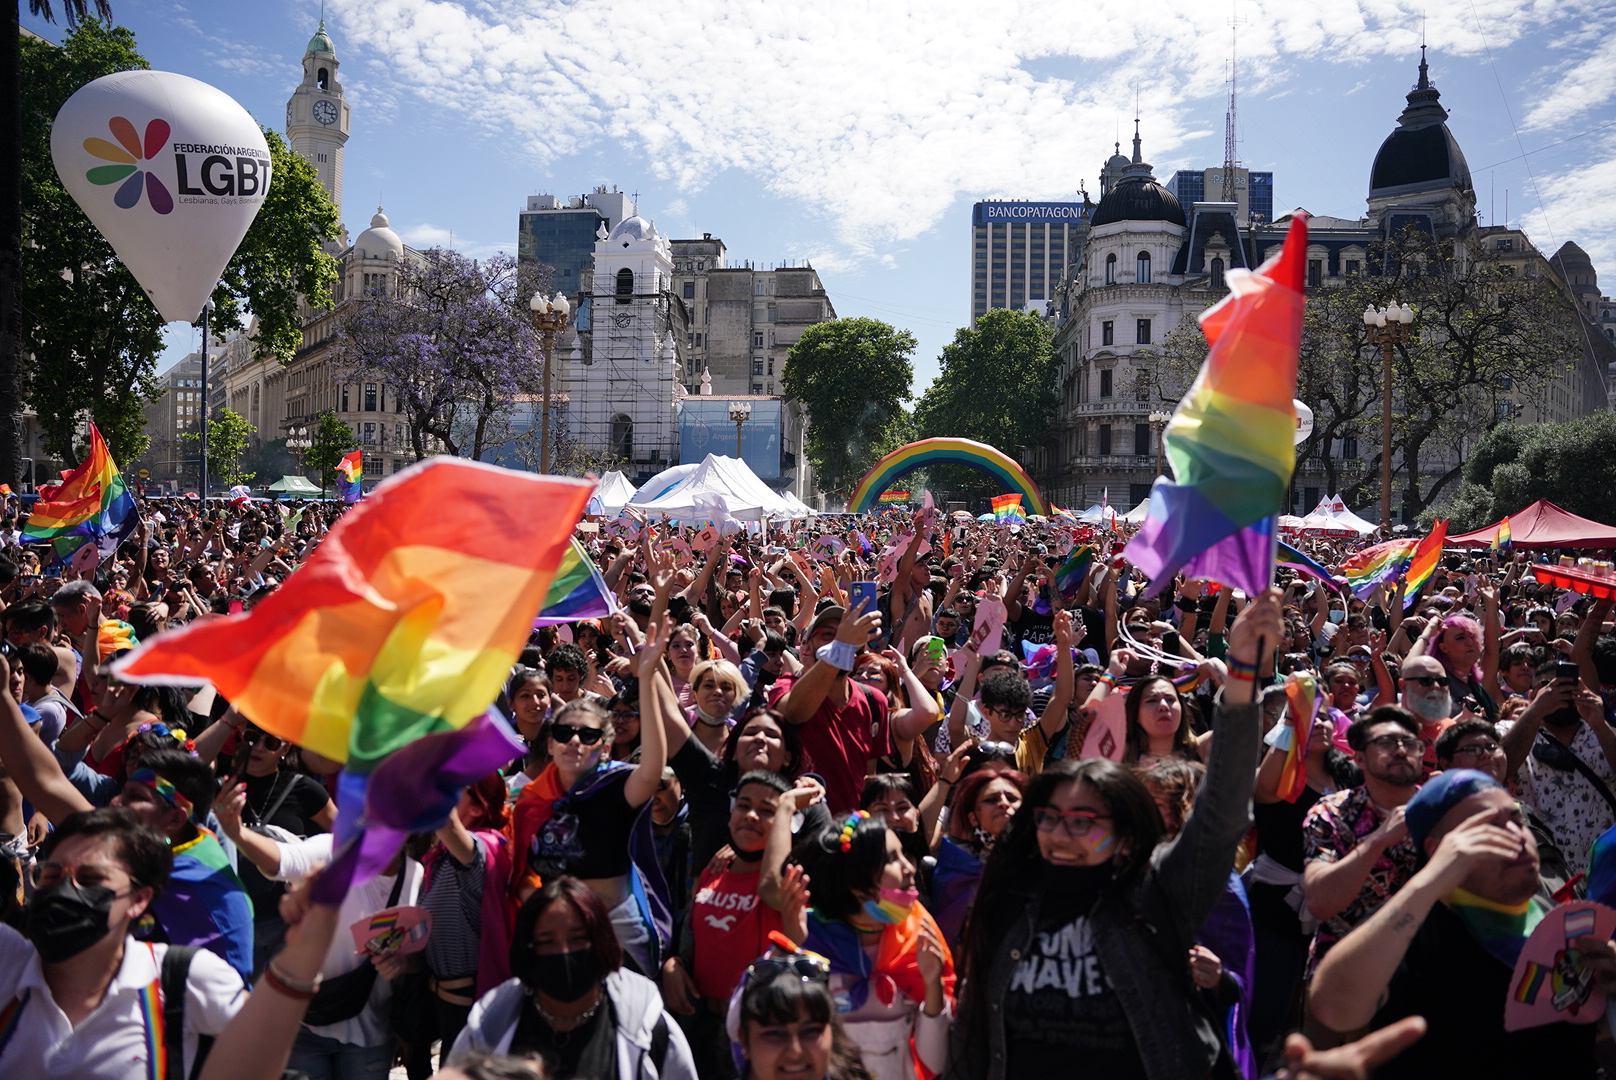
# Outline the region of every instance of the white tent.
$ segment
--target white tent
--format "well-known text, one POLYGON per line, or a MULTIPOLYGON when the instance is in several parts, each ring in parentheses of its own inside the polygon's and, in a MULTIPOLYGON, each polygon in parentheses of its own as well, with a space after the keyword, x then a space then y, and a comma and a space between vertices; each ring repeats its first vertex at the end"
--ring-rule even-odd
POLYGON ((673 466, 657 474, 639 488, 633 497, 629 500, 628 505, 637 507, 662 497, 684 482, 697 468, 700 463, 692 463, 673 466))
POLYGON ((1148 495, 1144 500, 1118 519, 1123 522, 1138 524, 1144 522, 1150 509, 1150 499, 1148 495))
POLYGON ((788 490, 779 496, 788 508, 787 517, 794 520, 805 519, 817 516, 817 512, 800 501, 792 491, 788 490))
POLYGON ((1331 517, 1340 524, 1364 535, 1375 531, 1378 526, 1362 518, 1349 509, 1338 494, 1331 499, 1329 512, 1331 517))
POLYGON ((625 505, 629 504, 636 494, 636 488, 629 482, 621 471, 613 470, 604 475, 598 483, 595 495, 601 502, 602 512, 605 516, 612 517, 619 515, 625 505))
POLYGON ((1093 504, 1078 516, 1078 521, 1083 524, 1093 525, 1108 522, 1115 522, 1119 516, 1115 508, 1109 505, 1093 504))
POLYGON ((664 515, 676 521, 709 521, 720 522, 759 521, 764 518, 785 519, 791 514, 789 505, 763 484, 744 462, 734 458, 708 454, 683 480, 650 501, 635 500, 633 504, 646 515, 654 517, 664 515))

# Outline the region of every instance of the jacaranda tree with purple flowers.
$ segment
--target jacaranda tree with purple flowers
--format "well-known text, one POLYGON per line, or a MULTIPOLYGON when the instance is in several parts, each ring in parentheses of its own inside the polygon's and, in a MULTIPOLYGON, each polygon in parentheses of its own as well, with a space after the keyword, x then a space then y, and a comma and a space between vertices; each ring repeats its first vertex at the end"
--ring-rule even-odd
POLYGON ((403 407, 417 461, 440 448, 448 454, 481 459, 485 450, 503 440, 502 420, 517 395, 534 391, 539 383, 541 357, 526 309, 525 273, 520 284, 516 260, 502 254, 479 262, 452 250, 433 249, 401 262, 397 283, 348 303, 338 333, 336 357, 346 379, 374 379, 390 387, 403 407))

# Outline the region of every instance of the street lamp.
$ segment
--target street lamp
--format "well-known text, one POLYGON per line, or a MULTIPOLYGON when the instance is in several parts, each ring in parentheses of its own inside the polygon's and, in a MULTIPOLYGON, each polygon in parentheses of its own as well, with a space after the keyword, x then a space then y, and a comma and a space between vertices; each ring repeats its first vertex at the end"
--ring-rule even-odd
POLYGON ((1156 437, 1157 448, 1156 453, 1156 475, 1162 475, 1163 463, 1163 448, 1164 430, 1171 419, 1171 414, 1159 411, 1149 413, 1148 422, 1156 437))
POLYGON ((1392 363, 1396 347, 1412 337, 1410 328, 1416 314, 1411 307, 1394 300, 1388 306, 1378 309, 1371 305, 1366 308, 1363 317, 1369 342, 1380 348, 1383 362, 1383 394, 1381 488, 1381 528, 1389 533, 1391 526, 1391 443, 1392 417, 1392 363))
POLYGON ((751 402, 735 401, 730 403, 728 410, 729 419, 736 424, 736 457, 739 461, 742 457, 742 429, 745 422, 750 419, 752 412, 751 402))
POLYGON ((551 381, 555 337, 567 324, 571 307, 565 296, 558 292, 553 299, 548 300, 536 292, 530 300, 530 310, 535 331, 540 335, 544 360, 543 373, 541 426, 540 472, 548 474, 550 469, 551 381))

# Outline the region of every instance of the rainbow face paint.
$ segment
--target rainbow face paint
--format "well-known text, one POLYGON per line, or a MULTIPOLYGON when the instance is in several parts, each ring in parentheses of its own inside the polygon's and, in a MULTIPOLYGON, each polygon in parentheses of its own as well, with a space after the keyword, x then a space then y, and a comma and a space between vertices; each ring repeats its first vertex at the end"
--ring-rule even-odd
POLYGON ((895 889, 882 887, 879 891, 879 899, 866 901, 863 906, 865 912, 869 917, 887 925, 895 925, 901 923, 906 919, 919 898, 918 889, 895 889))

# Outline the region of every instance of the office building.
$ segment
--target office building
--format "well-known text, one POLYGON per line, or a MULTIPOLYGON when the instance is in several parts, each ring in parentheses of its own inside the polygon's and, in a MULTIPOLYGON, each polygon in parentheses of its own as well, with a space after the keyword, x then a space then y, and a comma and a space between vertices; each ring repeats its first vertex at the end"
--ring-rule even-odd
POLYGON ((1083 202, 982 201, 973 205, 971 232, 971 261, 972 267, 971 324, 988 310, 1002 308, 1021 310, 1034 307, 1041 312, 1055 295, 1066 268, 1095 208, 1085 195, 1083 202))
POLYGON ((1221 166, 1199 170, 1180 170, 1174 173, 1165 186, 1185 207, 1200 202, 1232 202, 1237 206, 1236 219, 1241 228, 1249 228, 1252 224, 1273 222, 1274 213, 1274 180, 1272 172, 1254 172, 1238 166, 1229 171, 1233 177, 1232 192, 1225 182, 1225 169, 1221 166))
POLYGON ((553 291, 563 292, 575 303, 589 288, 586 275, 591 266, 596 243, 604 229, 607 234, 636 211, 630 196, 601 185, 588 194, 561 199, 549 194, 528 196, 526 209, 519 214, 517 254, 520 268, 532 270, 543 264, 553 268, 553 291))

